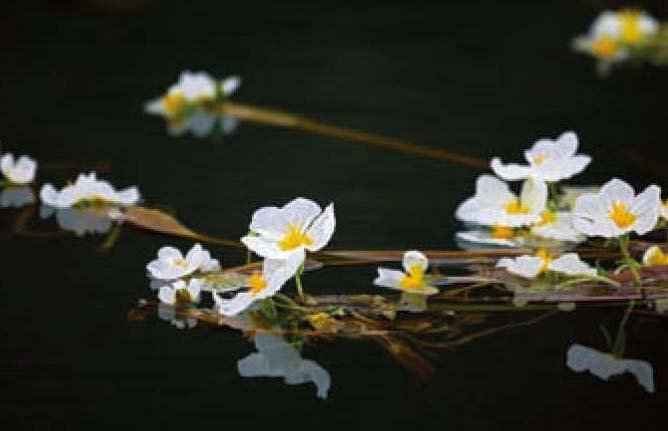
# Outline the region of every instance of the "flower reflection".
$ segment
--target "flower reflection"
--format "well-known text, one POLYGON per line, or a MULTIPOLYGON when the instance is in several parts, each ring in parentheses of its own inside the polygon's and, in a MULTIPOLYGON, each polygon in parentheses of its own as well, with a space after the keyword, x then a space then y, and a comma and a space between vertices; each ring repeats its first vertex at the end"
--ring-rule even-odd
POLYGON ((6 208, 10 207, 18 208, 35 203, 35 196, 32 190, 29 186, 10 186, 3 189, 0 193, 0 207, 6 208))
POLYGON ((595 376, 603 380, 607 381, 613 376, 623 374, 627 372, 632 374, 640 385, 649 393, 654 393, 655 389, 652 366, 648 362, 641 360, 629 359, 625 359, 578 344, 572 344, 567 353, 567 367, 576 372, 588 371, 595 376))
POLYGON ((197 324, 197 319, 190 317, 183 317, 179 316, 174 306, 167 304, 161 302, 158 306, 157 312, 159 319, 170 323, 174 326, 179 329, 190 329, 194 328, 197 324))
POLYGON ((247 356, 238 361, 238 370, 241 377, 282 377, 287 385, 295 385, 311 382, 317 387, 317 397, 326 399, 331 382, 330 374, 314 361, 303 359, 297 349, 280 336, 267 334, 258 334, 255 338, 255 345, 258 351, 247 356))
POLYGON ((78 236, 83 236, 87 234, 103 234, 108 232, 111 228, 114 222, 114 216, 116 209, 112 207, 101 206, 89 206, 65 208, 56 208, 44 205, 40 210, 40 218, 45 219, 55 215, 56 222, 61 229, 73 232, 78 236))

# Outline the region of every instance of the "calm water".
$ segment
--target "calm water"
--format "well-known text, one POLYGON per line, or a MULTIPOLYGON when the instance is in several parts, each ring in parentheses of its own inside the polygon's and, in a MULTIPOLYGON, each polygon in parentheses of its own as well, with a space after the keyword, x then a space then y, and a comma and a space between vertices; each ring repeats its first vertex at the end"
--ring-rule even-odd
MULTIPOLYGON (((0 132, 4 151, 32 154, 42 165, 37 180, 61 183, 93 167, 119 187, 137 184, 148 203, 174 208, 180 219, 197 230, 222 237, 237 238, 245 233, 251 212, 260 205, 281 204, 298 195, 336 204, 338 225, 331 248, 454 249, 455 206, 472 192, 477 172, 464 167, 295 131, 244 124, 225 141, 169 138, 161 120, 142 114, 142 102, 163 92, 182 69, 207 70, 218 77, 238 72, 245 80, 236 100, 298 112, 323 121, 419 142, 489 159, 494 154, 515 160, 534 139, 572 129, 579 133, 583 151, 594 156, 594 164, 575 183, 600 183, 615 174, 640 186, 653 182, 668 187, 666 164, 668 71, 647 68, 618 70, 606 80, 597 79, 592 61, 568 51, 570 37, 582 31, 605 2, 542 3, 518 2, 490 7, 486 2, 406 2, 280 2, 268 6, 204 1, 186 9, 179 1, 137 1, 134 8, 106 8, 75 0, 5 4, 0 24, 3 51, 0 132)), ((18 210, 0 211, 2 274, 0 281, 0 418, 13 429, 35 429, 125 426, 132 429, 201 425, 257 428, 284 423, 307 428, 352 424, 386 428, 491 429, 585 429, 612 424, 615 429, 663 429, 668 392, 668 327, 665 320, 632 318, 628 327, 626 357, 648 361, 654 367, 655 394, 647 393, 629 373, 607 381, 566 368, 566 351, 574 342, 605 351, 599 325, 615 326, 623 309, 579 308, 533 325, 487 337, 429 357, 439 370, 428 383, 420 383, 374 342, 339 340, 306 345, 303 356, 325 367, 332 379, 327 400, 317 399, 314 385, 285 385, 280 378, 240 378, 236 362, 255 350, 238 332, 203 327, 182 331, 153 317, 142 323, 128 322, 128 313, 140 297, 151 297, 144 267, 162 244, 189 247, 191 243, 125 228, 109 253, 95 251, 105 237, 25 238, 10 233, 18 210)), ((309 275, 305 283, 310 292, 381 292, 370 285, 376 269, 370 267, 328 268, 309 275)), ((236 250, 210 247, 226 266, 241 263, 245 257, 236 250)), ((645 6, 660 18, 668 17, 666 4, 657 0, 645 6)), ((526 311, 504 316, 504 322, 527 319, 526 311)), ((41 230, 57 230, 53 221, 38 225, 41 230)))

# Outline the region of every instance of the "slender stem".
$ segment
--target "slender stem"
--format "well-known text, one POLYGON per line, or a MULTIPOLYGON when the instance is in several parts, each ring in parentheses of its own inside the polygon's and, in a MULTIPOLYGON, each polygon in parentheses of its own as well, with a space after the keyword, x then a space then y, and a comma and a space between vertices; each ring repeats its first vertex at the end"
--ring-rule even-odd
POLYGON ((303 274, 304 270, 304 264, 302 261, 302 263, 299 267, 295 275, 295 279, 299 298, 303 301, 304 299, 303 286, 302 288, 301 275, 303 274))
POLYGON ((558 210, 557 204, 558 200, 558 186, 556 182, 548 182, 548 183, 550 198, 548 202, 549 207, 554 211, 558 210))
POLYGON ((252 257, 250 249, 246 249, 246 265, 249 265, 251 263, 252 259, 252 257))
POLYGON ((631 256, 628 249, 629 239, 629 234, 626 234, 619 238, 620 249, 624 257, 624 259, 629 269, 632 273, 636 283, 640 284, 641 280, 636 268, 637 263, 631 256))

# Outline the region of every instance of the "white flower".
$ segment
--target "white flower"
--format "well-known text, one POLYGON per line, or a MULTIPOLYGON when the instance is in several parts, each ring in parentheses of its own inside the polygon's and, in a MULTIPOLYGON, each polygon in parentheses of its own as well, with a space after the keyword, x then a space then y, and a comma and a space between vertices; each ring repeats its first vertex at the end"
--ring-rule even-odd
POLYGON ((586 346, 578 344, 572 344, 568 350, 566 366, 575 372, 588 371, 595 376, 603 380, 609 381, 610 377, 628 372, 632 374, 643 388, 649 393, 654 393, 655 389, 652 365, 645 361, 639 360, 617 358, 611 354, 601 352, 586 346))
POLYGON ((109 214, 109 209, 104 207, 93 207, 56 208, 49 206, 42 206, 40 210, 40 217, 44 219, 50 217, 55 213, 56 222, 61 229, 73 232, 78 236, 83 236, 87 234, 103 234, 109 231, 113 224, 113 220, 109 214))
POLYGON ((311 382, 317 387, 317 397, 325 399, 327 395, 331 382, 330 374, 314 361, 302 359, 300 354, 295 347, 290 344, 282 336, 260 333, 255 336, 255 346, 259 352, 253 353, 238 361, 238 370, 241 377, 282 377, 287 385, 295 385, 311 382))
POLYGON ((190 280, 187 284, 184 280, 178 280, 171 284, 161 286, 158 292, 158 297, 161 302, 168 305, 182 305, 190 303, 195 303, 199 302, 202 285, 201 281, 195 278, 190 280))
POLYGON ((657 266, 668 265, 668 253, 663 252, 663 250, 658 246, 652 246, 646 250, 643 256, 643 265, 648 266, 657 266))
POLYGON ((184 258, 180 250, 170 246, 161 247, 158 252, 158 258, 152 261, 147 265, 147 269, 153 278, 164 280, 171 280, 187 276, 199 270, 201 272, 210 272, 219 269, 219 264, 217 260, 211 258, 210 253, 199 244, 195 244, 190 250, 184 258))
POLYGON ((535 236, 559 241, 576 242, 581 242, 587 239, 585 236, 575 230, 571 214, 567 212, 554 212, 546 210, 541 215, 541 221, 531 226, 531 233, 535 236))
POLYGON ((514 258, 503 258, 498 261, 496 266, 500 268, 504 268, 510 273, 528 279, 532 279, 547 271, 551 271, 571 276, 596 276, 598 271, 594 268, 582 261, 576 253, 568 253, 554 259, 546 250, 541 249, 534 255, 524 255, 514 258))
POLYGON ((74 184, 67 185, 60 191, 56 190, 52 184, 48 183, 43 186, 40 192, 40 198, 47 205, 59 208, 67 208, 83 203, 100 204, 98 203, 125 206, 130 206, 135 204, 139 201, 140 197, 138 189, 134 186, 118 191, 108 182, 103 180, 97 180, 95 172, 88 174, 80 174, 74 184))
MULTIPOLYGON (((459 240, 472 244, 478 244, 508 247, 521 247, 525 242, 523 238, 517 234, 513 228, 498 226, 493 226, 488 230, 472 230, 460 232, 457 232, 456 237, 459 240)), ((466 248, 465 244, 461 244, 466 248)))
POLYGON ((221 91, 224 96, 228 97, 235 93, 242 83, 241 77, 236 75, 231 76, 227 77, 221 82, 221 91))
POLYGON ((185 71, 181 73, 177 86, 181 92, 186 101, 193 102, 214 99, 216 92, 216 82, 207 72, 197 72, 185 71))
POLYGON ((314 252, 324 248, 331 238, 335 229, 334 205, 330 204, 323 212, 318 204, 310 200, 298 197, 281 208, 275 207, 264 207, 259 209, 253 214, 250 226, 251 234, 242 238, 241 241, 252 251, 260 256, 271 259, 284 259, 293 254, 298 254, 304 260, 306 251, 314 252))
POLYGON ((512 181, 530 178, 534 178, 549 182, 555 182, 569 178, 583 171, 592 159, 586 155, 576 155, 578 144, 578 139, 576 134, 572 132, 565 132, 555 140, 545 138, 537 141, 529 150, 525 151, 525 157, 530 165, 503 164, 499 158, 494 158, 491 163, 491 167, 495 174, 503 179, 512 181))
POLYGON ((0 207, 6 208, 7 207, 12 207, 19 208, 23 206, 31 204, 35 202, 35 196, 32 190, 29 186, 10 186, 4 188, 0 194, 0 207))
POLYGON ((37 162, 33 159, 25 155, 22 156, 15 160, 13 154, 7 153, 0 158, 0 170, 4 176, 11 184, 20 185, 29 184, 34 180, 37 167, 37 162))
POLYGON ((375 285, 414 294, 427 295, 432 295, 438 293, 438 289, 430 285, 425 278, 425 273, 428 267, 428 259, 424 254, 418 251, 408 251, 404 254, 402 262, 405 272, 384 268, 378 268, 378 276, 374 281, 375 285))
POLYGON ((293 254, 284 259, 265 259, 263 263, 262 273, 253 273, 248 277, 247 284, 251 289, 237 294, 231 299, 224 299, 216 292, 212 292, 217 311, 221 314, 228 316, 235 316, 247 308, 256 301, 270 297, 277 293, 289 279, 295 275, 302 261, 298 254, 293 254))
POLYGON ((575 229, 589 236, 600 236, 608 238, 618 237, 630 232, 635 232, 642 236, 654 228, 658 220, 660 201, 660 188, 655 185, 648 186, 643 192, 636 196, 632 187, 623 181, 615 178, 606 183, 598 194, 586 194, 581 196, 576 200, 573 211, 574 218, 573 223, 575 229))
POLYGON ((507 184, 495 177, 488 175, 481 175, 476 182, 476 194, 461 204, 456 211, 456 217, 465 222, 473 223, 481 225, 492 226, 518 227, 535 223, 541 220, 541 214, 545 209, 547 201, 547 185, 541 180, 528 179, 523 184, 521 194, 519 198, 511 192, 507 184))

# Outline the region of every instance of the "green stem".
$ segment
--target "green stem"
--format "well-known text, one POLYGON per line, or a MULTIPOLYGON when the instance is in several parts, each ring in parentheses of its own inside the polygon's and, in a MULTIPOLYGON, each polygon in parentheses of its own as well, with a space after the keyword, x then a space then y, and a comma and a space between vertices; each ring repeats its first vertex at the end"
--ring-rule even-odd
POLYGON ((548 183, 550 198, 548 203, 551 210, 556 211, 558 210, 557 205, 559 193, 558 192, 558 184, 555 182, 548 182, 548 183))
POLYGON ((252 259, 252 257, 250 249, 246 249, 246 265, 249 265, 251 263, 252 259))
POLYGON ((304 270, 304 264, 302 261, 302 263, 299 267, 295 275, 295 279, 299 298, 303 301, 304 299, 303 286, 302 288, 301 275, 303 274, 304 270))
POLYGON ((635 280, 637 284, 640 284, 641 280, 636 268, 638 264, 631 256, 628 249, 629 241, 629 234, 626 234, 619 238, 620 249, 624 257, 624 259, 629 269, 632 273, 635 280))

